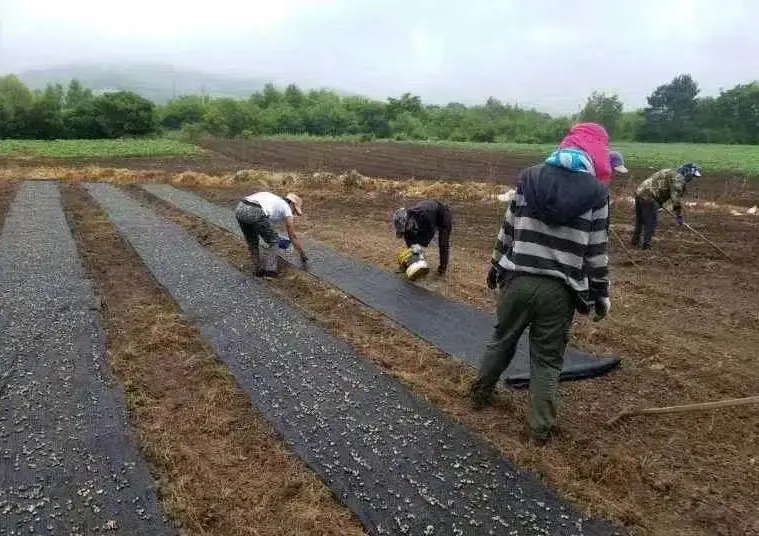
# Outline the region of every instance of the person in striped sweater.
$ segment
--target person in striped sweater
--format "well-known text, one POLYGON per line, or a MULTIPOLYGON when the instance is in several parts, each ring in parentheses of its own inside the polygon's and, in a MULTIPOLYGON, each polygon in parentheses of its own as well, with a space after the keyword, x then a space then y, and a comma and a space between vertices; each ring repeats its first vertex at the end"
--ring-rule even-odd
POLYGON ((520 174, 515 194, 509 204, 494 247, 487 283, 491 289, 500 288, 497 310, 497 323, 486 349, 477 375, 470 388, 470 395, 477 410, 489 404, 496 384, 514 357, 517 341, 529 325, 531 371, 529 424, 533 439, 545 442, 555 429, 557 385, 575 311, 585 315, 594 311, 598 318, 604 318, 610 310, 608 245, 609 211, 609 195, 607 186, 614 170, 626 172, 620 154, 610 154, 607 133, 603 127, 594 123, 579 123, 572 128, 557 150, 544 163, 524 169, 520 174))

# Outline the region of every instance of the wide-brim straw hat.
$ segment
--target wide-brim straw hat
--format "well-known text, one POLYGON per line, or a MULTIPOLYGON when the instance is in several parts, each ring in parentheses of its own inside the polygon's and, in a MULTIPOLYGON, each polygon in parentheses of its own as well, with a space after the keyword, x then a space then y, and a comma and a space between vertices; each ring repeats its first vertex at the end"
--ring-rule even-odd
POLYGON ((285 199, 289 201, 293 204, 294 210, 298 215, 302 215, 303 211, 302 206, 302 199, 296 194, 291 192, 286 195, 285 199))

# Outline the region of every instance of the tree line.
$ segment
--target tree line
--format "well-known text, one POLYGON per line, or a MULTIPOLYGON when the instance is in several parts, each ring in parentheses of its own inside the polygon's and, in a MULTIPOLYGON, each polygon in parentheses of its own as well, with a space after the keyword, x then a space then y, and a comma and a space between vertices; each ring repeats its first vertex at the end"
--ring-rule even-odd
POLYGON ((344 96, 329 90, 304 90, 293 84, 281 89, 269 84, 246 99, 220 98, 192 95, 178 97, 160 106, 132 92, 120 91, 95 94, 75 79, 65 88, 59 84, 49 85, 43 90, 31 90, 14 75, 0 76, 0 138, 112 138, 154 135, 166 131, 178 131, 190 139, 203 136, 240 137, 285 134, 321 136, 357 136, 362 139, 435 140, 491 142, 551 143, 561 138, 576 120, 587 120, 602 123, 615 140, 663 142, 686 142, 759 144, 759 82, 738 85, 713 97, 700 97, 698 83, 685 73, 656 88, 647 99, 648 107, 626 112, 618 96, 595 92, 589 97, 580 113, 570 116, 554 116, 531 109, 503 103, 491 96, 484 104, 471 106, 454 102, 444 105, 429 105, 410 93, 380 101, 358 96, 344 96))

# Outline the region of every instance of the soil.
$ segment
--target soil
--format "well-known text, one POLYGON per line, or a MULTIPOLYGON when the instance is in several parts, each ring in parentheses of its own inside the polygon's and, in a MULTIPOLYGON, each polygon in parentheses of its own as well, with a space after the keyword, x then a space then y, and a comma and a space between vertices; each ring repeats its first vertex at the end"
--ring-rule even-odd
MULTIPOLYGON (((201 142, 204 147, 215 154, 236 160, 239 166, 272 171, 299 172, 321 172, 344 173, 354 169, 365 176, 390 179, 407 180, 413 179, 493 182, 501 184, 513 184, 522 168, 538 163, 541 159, 540 155, 520 154, 513 151, 478 150, 412 143, 384 142, 312 141, 259 139, 255 140, 232 140, 211 139, 201 142)), ((709 172, 708 179, 713 186, 712 191, 724 194, 743 190, 751 178, 731 174, 709 172)), ((630 168, 629 181, 640 182, 654 171, 649 168, 630 168)), ((751 188, 754 204, 759 203, 759 191, 751 188)), ((615 183, 624 185, 627 181, 617 178, 615 183)))
POLYGON ((237 386, 227 368, 219 362, 193 325, 149 273, 136 255, 80 185, 63 185, 65 203, 82 258, 101 295, 110 362, 126 390, 132 422, 158 485, 164 510, 182 525, 182 534, 247 535, 317 534, 322 535, 364 534, 359 522, 293 454, 237 386))
POLYGON ((16 181, 0 180, 0 232, 2 232, 5 215, 9 208, 16 194, 19 183, 16 181))
MULTIPOLYGON (((624 367, 604 378, 561 385, 563 437, 544 450, 532 450, 518 438, 526 398, 520 393, 508 393, 497 408, 477 415, 462 401, 471 371, 442 358, 430 347, 348 298, 340 298, 340 308, 334 307, 336 291, 296 271, 274 284, 336 332, 361 347, 366 357, 386 366, 391 372, 493 442, 506 455, 544 475, 548 483, 577 500, 589 510, 631 524, 639 534, 706 535, 759 534, 759 490, 750 483, 759 478, 759 414, 754 407, 666 416, 632 417, 608 429, 603 424, 617 412, 629 407, 664 406, 755 395, 759 372, 754 362, 759 340, 759 267, 755 266, 759 251, 758 216, 733 217, 725 209, 686 208, 686 220, 717 242, 735 261, 730 263, 688 231, 663 220, 652 252, 631 251, 637 266, 632 265, 619 243, 612 236, 613 300, 611 317, 598 325, 583 318, 576 319, 573 343, 599 353, 620 353, 624 367), (367 341, 383 339, 380 349, 367 341)), ((304 187, 300 192, 308 215, 298 220, 295 227, 346 252, 392 269, 400 242, 393 237, 387 222, 399 199, 333 189, 304 187)), ((422 285, 490 311, 494 300, 483 284, 487 263, 503 212, 491 204, 454 202, 453 263, 447 281, 431 279, 422 285)), ((189 216, 175 214, 209 246, 241 263, 245 257, 244 243, 189 216)), ((614 228, 628 247, 633 209, 624 198, 629 192, 624 185, 618 187, 613 214, 614 228)), ((252 189, 244 188, 196 191, 229 207, 252 189)), ((723 184, 705 182, 689 200, 721 198, 723 184)), ((434 267, 438 261, 434 246, 428 252, 434 267)), ((745 192, 747 199, 758 192, 745 192)))
POLYGON ((535 162, 534 156, 516 157, 511 153, 492 151, 476 151, 406 143, 315 141, 302 142, 297 140, 221 140, 211 139, 203 141, 202 145, 206 148, 244 163, 249 167, 277 171, 303 171, 307 172, 326 171, 340 173, 354 169, 367 176, 387 178, 414 179, 473 179, 493 181, 513 175, 512 171, 535 162))

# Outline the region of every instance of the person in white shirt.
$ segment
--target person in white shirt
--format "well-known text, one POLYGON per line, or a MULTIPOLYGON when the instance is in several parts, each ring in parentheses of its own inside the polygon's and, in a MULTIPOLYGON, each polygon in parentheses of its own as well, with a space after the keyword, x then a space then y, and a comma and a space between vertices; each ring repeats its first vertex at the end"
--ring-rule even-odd
POLYGON ((275 246, 286 247, 289 241, 277 234, 272 225, 284 221, 289 239, 300 254, 301 263, 304 268, 308 260, 302 242, 296 233, 294 225, 294 215, 302 215, 302 199, 294 193, 289 193, 283 198, 270 192, 262 191, 250 195, 241 200, 236 207, 235 216, 246 239, 253 263, 253 270, 256 276, 277 277, 277 256, 275 246), (262 268, 259 250, 259 239, 263 242, 266 257, 262 268))

